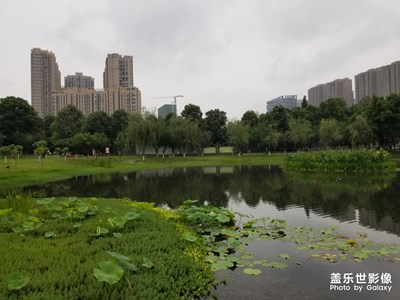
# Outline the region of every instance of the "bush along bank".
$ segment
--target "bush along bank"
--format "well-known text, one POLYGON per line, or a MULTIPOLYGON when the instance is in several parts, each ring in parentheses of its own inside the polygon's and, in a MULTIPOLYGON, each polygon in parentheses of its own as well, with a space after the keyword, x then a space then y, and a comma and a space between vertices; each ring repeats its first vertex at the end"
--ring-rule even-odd
POLYGON ((346 172, 357 172, 361 173, 366 172, 387 172, 395 170, 395 164, 389 160, 389 153, 382 150, 327 150, 325 151, 316 151, 291 154, 284 159, 283 166, 288 169, 294 169, 308 171, 323 171, 346 172))
POLYGON ((0 290, 0 299, 166 299, 183 299, 200 298, 206 296, 214 284, 214 277, 209 265, 204 260, 206 253, 203 246, 186 238, 196 234, 175 220, 171 212, 155 208, 151 204, 137 203, 119 199, 79 199, 74 197, 61 199, 36 199, 15 195, 0 201, 0 290))

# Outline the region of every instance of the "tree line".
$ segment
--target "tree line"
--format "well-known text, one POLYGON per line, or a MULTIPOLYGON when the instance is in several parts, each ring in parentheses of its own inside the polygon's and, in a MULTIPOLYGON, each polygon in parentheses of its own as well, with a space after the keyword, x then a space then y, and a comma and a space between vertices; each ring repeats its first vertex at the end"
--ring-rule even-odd
POLYGON ((149 112, 130 114, 123 110, 117 110, 110 116, 103 112, 95 112, 85 117, 77 108, 71 105, 64 108, 57 115, 40 118, 26 100, 14 97, 0 98, 0 153, 11 152, 15 155, 20 152, 32 153, 36 150, 41 153, 48 151, 62 153, 70 152, 84 154, 104 152, 106 147, 113 153, 139 152, 143 155, 150 149, 161 156, 167 153, 186 155, 188 153, 202 154, 205 147, 214 146, 218 154, 220 146, 233 146, 236 153, 250 152, 293 151, 311 149, 342 148, 384 148, 390 150, 398 146, 400 139, 400 95, 391 95, 386 97, 377 97, 367 98, 348 108, 342 99, 329 99, 321 103, 319 107, 309 105, 304 97, 301 107, 290 109, 278 106, 270 112, 260 114, 250 110, 245 112, 241 119, 228 121, 226 113, 218 109, 209 110, 203 115, 199 106, 192 104, 186 105, 180 116, 171 114, 164 118, 159 118, 149 112))

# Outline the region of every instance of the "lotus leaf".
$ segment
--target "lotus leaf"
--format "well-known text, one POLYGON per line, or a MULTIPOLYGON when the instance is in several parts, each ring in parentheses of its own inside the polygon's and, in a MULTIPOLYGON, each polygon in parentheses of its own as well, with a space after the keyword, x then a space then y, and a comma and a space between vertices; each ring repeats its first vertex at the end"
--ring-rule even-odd
POLYGON ((121 266, 127 269, 132 271, 136 271, 137 269, 137 268, 134 264, 130 262, 130 258, 121 254, 114 252, 108 251, 106 252, 112 256, 117 259, 121 266))
POLYGON ((197 237, 192 235, 189 235, 185 237, 185 239, 191 242, 193 242, 197 240, 198 238, 197 237))
POLYGON ((266 264, 268 265, 266 266, 278 269, 283 269, 287 267, 287 264, 280 262, 273 261, 266 264))
POLYGON ((43 205, 53 203, 51 202, 55 199, 53 198, 42 198, 44 199, 39 199, 35 201, 40 205, 43 205))
POLYGON ((0 209, 0 216, 4 216, 9 214, 13 209, 11 208, 7 208, 9 209, 0 209))
POLYGON ((234 267, 234 263, 232 261, 220 259, 213 263, 212 265, 212 269, 215 271, 228 269, 234 267))
POLYGON ((49 238, 57 236, 56 235, 54 231, 47 231, 49 232, 45 232, 44 234, 46 238, 49 238))
POLYGON ((99 236, 104 235, 110 232, 109 231, 107 228, 105 228, 98 226, 96 230, 96 232, 95 236, 99 236))
POLYGON ((288 254, 286 253, 282 253, 278 255, 279 257, 285 259, 289 259, 291 256, 288 254))
POLYGON ((248 275, 259 275, 263 272, 259 269, 249 268, 247 268, 243 270, 244 273, 248 275))
POLYGON ((124 227, 127 221, 127 218, 124 216, 116 216, 112 218, 107 219, 109 220, 108 221, 113 227, 122 228, 124 227))
POLYGON ((134 220, 139 219, 140 215, 140 214, 135 211, 130 211, 132 212, 127 212, 129 213, 125 214, 125 218, 128 220, 134 220))
POLYGON ((219 214, 216 218, 220 223, 227 223, 231 220, 229 216, 223 214, 219 214))
POLYGON ((94 268, 93 270, 93 274, 98 281, 104 281, 111 285, 117 283, 123 275, 124 271, 119 264, 118 264, 114 261, 102 261, 100 262, 99 263, 99 268, 94 268))
POLYGON ((142 260, 143 261, 142 266, 150 269, 151 268, 154 266, 154 263, 149 259, 145 257, 143 257, 142 260))
POLYGON ((26 275, 19 272, 15 272, 11 274, 10 274, 5 277, 7 284, 7 288, 10 290, 18 290, 22 288, 28 284, 30 280, 29 276, 26 275))

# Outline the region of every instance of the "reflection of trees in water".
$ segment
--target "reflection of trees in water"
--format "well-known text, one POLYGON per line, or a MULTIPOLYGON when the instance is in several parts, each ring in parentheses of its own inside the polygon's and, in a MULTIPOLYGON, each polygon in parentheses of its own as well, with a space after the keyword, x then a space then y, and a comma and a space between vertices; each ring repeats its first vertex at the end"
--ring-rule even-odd
POLYGON ((359 210, 359 223, 363 225, 399 234, 400 210, 400 204, 398 194, 400 190, 399 181, 399 174, 380 174, 379 176, 369 175, 359 176, 351 175, 335 175, 312 173, 292 174, 288 174, 288 179, 295 188, 292 197, 294 203, 303 205, 306 211, 312 209, 317 213, 322 214, 326 214, 341 221, 347 220, 356 219, 355 209, 359 210), (297 198, 299 194, 301 198, 297 198))
POLYGON ((157 205, 165 204, 172 208, 178 207, 184 200, 189 199, 198 200, 201 202, 208 201, 210 204, 218 206, 227 206, 229 198, 224 191, 224 187, 226 183, 225 175, 212 174, 208 175, 203 174, 201 169, 176 169, 166 172, 159 170, 144 171, 125 174, 115 174, 109 177, 85 176, 58 183, 47 184, 40 187, 35 187, 28 189, 44 196, 72 196, 87 197, 92 196, 110 198, 128 198, 137 201, 143 201, 155 203, 157 205))
POLYGON ((376 217, 377 221, 383 220, 387 216, 391 216, 394 221, 400 223, 400 184, 400 173, 397 173, 397 177, 393 178, 391 184, 387 184, 387 187, 379 189, 377 192, 373 193, 368 201, 362 202, 362 206, 368 210, 374 212, 376 217))
POLYGON ((133 200, 152 202, 158 205, 167 205, 172 208, 176 208, 186 199, 198 200, 202 203, 207 202, 216 206, 227 206, 230 197, 238 201, 244 201, 247 205, 255 207, 262 202, 275 205, 278 209, 283 210, 292 205, 303 206, 307 215, 312 211, 318 214, 329 215, 340 220, 347 220, 354 215, 355 208, 365 208, 368 213, 374 213, 374 218, 365 216, 364 221, 373 219, 375 224, 367 224, 375 227, 383 218, 387 224, 387 216, 400 223, 399 177, 382 176, 376 177, 366 176, 356 176, 321 173, 298 173, 282 171, 279 167, 257 166, 239 166, 222 169, 218 167, 206 168, 188 168, 157 170, 148 170, 126 174, 102 175, 80 177, 58 183, 54 183, 30 189, 39 192, 43 196, 67 196, 125 197, 133 200))

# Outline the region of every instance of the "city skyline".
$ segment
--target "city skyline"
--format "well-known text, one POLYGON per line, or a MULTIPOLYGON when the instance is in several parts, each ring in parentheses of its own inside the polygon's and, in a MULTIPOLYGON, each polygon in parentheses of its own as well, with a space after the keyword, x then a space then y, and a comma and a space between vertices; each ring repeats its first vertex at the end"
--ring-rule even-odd
POLYGON ((393 0, 352 2, 341 0, 327 3, 315 0, 274 2, 254 0, 249 3, 238 1, 220 1, 213 3, 193 0, 149 1, 119 1, 118 5, 108 0, 78 2, 73 0, 56 4, 47 0, 41 0, 36 3, 23 0, 6 2, 3 4, 0 31, 5 42, 1 50, 0 97, 17 96, 31 101, 29 63, 26 53, 33 47, 54 51, 64 74, 73 74, 78 71, 93 77, 97 86, 102 82, 103 65, 98 63, 109 53, 126 53, 135 57, 135 83, 143 93, 142 104, 150 111, 163 105, 169 101, 152 98, 181 94, 186 96, 179 101, 179 113, 187 103, 192 103, 201 107, 202 111, 218 108, 227 112, 228 118, 239 118, 247 109, 265 113, 265 102, 279 95, 296 94, 301 99, 310 87, 339 78, 352 77, 360 72, 399 60, 400 38, 394 29, 400 26, 400 4, 393 0))
MULTIPOLYGON (((115 109, 115 103, 127 102, 132 104, 117 106, 130 112, 141 111, 141 92, 136 88, 130 92, 122 91, 118 88, 134 88, 133 56, 121 55, 117 53, 108 54, 105 61, 105 68, 103 74, 103 90, 94 90, 94 78, 79 72, 64 77, 65 85, 61 86, 61 73, 54 52, 34 47, 31 51, 31 85, 32 105, 37 111, 39 115, 43 117, 43 111, 46 110, 45 115, 57 113, 68 104, 75 104, 85 115, 97 111, 104 111, 111 115, 115 109), (52 96, 46 100, 49 90, 52 96), (35 98, 43 97, 44 101, 39 101, 35 98), (43 69, 49 70, 46 75, 43 69), (128 93, 129 100, 125 98, 128 93)), ((308 89, 307 101, 311 104, 317 106, 328 99, 335 98, 342 98, 348 107, 356 104, 365 97, 380 96, 387 96, 393 93, 400 93, 400 61, 396 61, 386 65, 370 69, 354 76, 354 90, 352 80, 348 78, 338 79, 325 83, 321 83, 308 89)), ((275 106, 282 105, 287 108, 293 108, 301 105, 296 95, 285 95, 266 101, 266 112, 270 112, 275 106)), ((167 111, 171 112, 170 104, 165 104, 157 108, 157 114, 165 117, 167 111)), ((175 114, 177 113, 175 105, 175 114)))
POLYGON ((33 107, 38 113, 39 117, 54 116, 68 105, 73 105, 79 109, 85 116, 95 112, 102 111, 111 116, 117 110, 122 109, 130 113, 137 112, 141 113, 141 91, 133 84, 133 60, 132 56, 123 56, 116 53, 108 54, 105 61, 105 66, 103 74, 103 89, 94 90, 94 79, 90 76, 83 75, 83 73, 77 72, 73 75, 69 75, 65 76, 65 86, 61 87, 61 72, 54 52, 34 47, 31 51, 31 91, 33 107))

